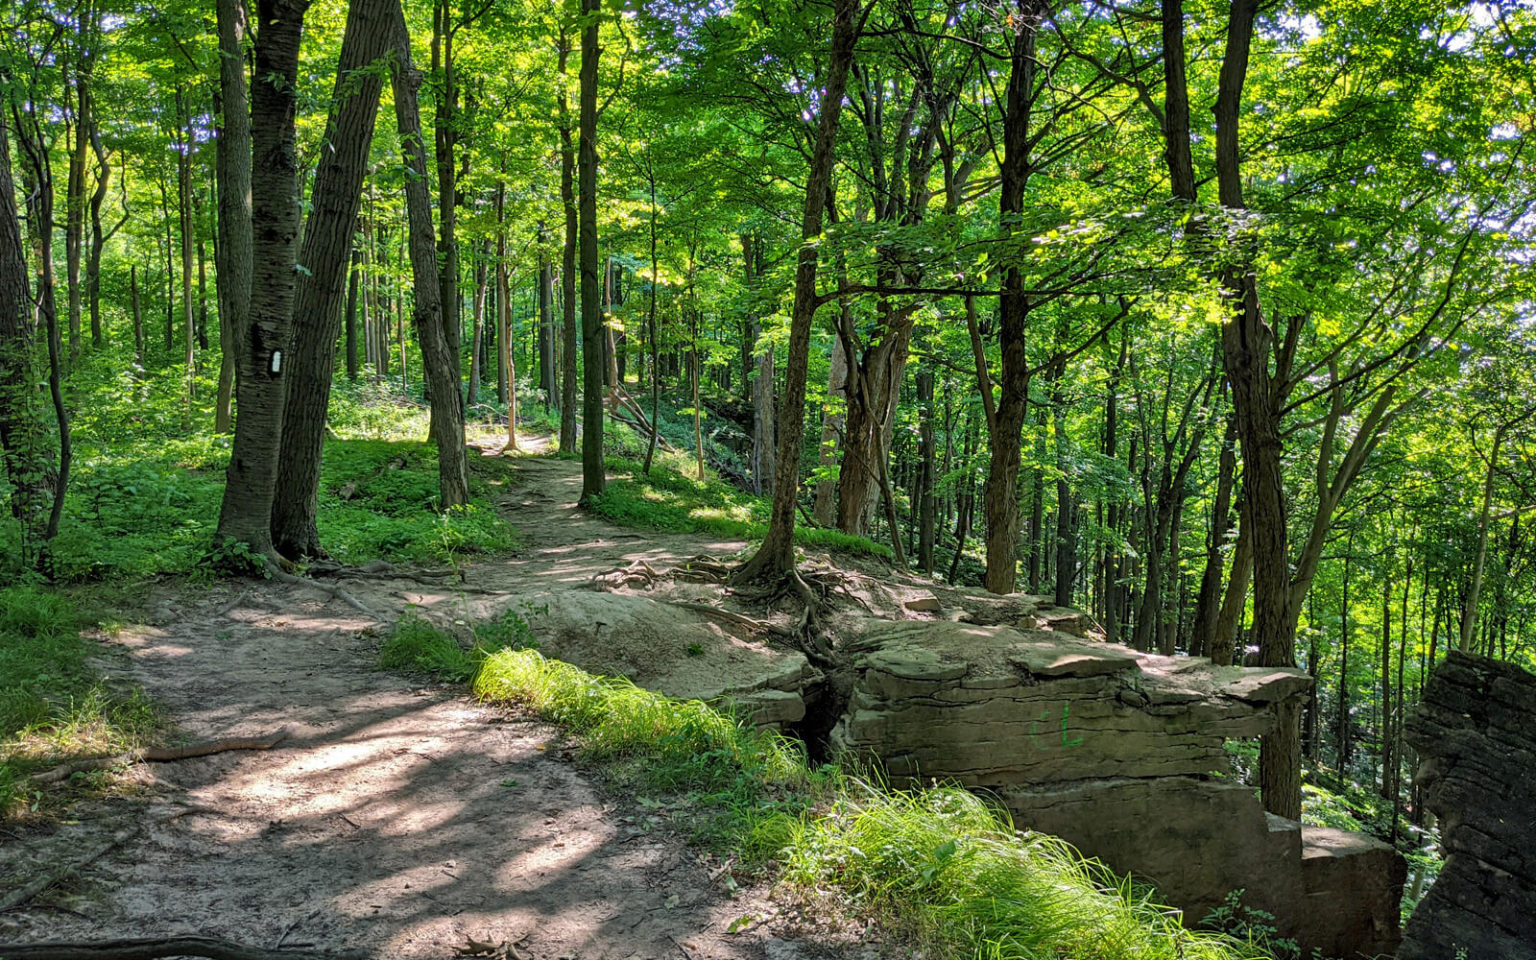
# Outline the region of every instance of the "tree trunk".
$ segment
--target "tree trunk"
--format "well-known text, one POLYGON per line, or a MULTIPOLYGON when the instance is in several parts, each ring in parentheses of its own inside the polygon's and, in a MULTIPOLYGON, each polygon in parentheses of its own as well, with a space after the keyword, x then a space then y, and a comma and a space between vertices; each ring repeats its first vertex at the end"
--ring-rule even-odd
POLYGON ((10 160, 10 137, 4 112, 0 110, 0 455, 11 490, 10 515, 20 523, 23 561, 28 563, 45 526, 48 501, 45 431, 35 404, 34 336, 33 307, 10 160))
MULTIPOLYGON (((356 382, 359 376, 360 368, 358 345, 358 316, 360 275, 362 271, 361 246, 353 246, 345 312, 345 355, 346 373, 349 381, 356 382)), ((366 312, 363 323, 366 325, 366 312)))
POLYGON ((917 557, 918 567, 925 575, 933 576, 936 525, 935 466, 937 455, 934 421, 934 376, 931 367, 926 364, 917 372, 916 381, 919 409, 918 488, 918 536, 917 557))
POLYGON ((806 191, 801 232, 803 243, 798 253, 787 361, 785 386, 778 432, 778 450, 769 529, 761 548, 734 574, 739 581, 777 581, 794 573, 793 533, 805 423, 804 408, 811 328, 816 308, 817 249, 811 241, 820 236, 835 160, 836 133, 858 34, 859 0, 835 0, 825 87, 819 100, 821 106, 806 191))
MULTIPOLYGON (((444 328, 428 186, 428 170, 422 138, 416 90, 421 78, 411 65, 409 35, 399 0, 391 0, 396 55, 391 61, 397 125, 407 170, 405 193, 409 233, 408 242, 415 293, 413 321, 420 344, 424 377, 432 410, 431 439, 437 448, 439 465, 439 508, 445 510, 468 502, 468 470, 464 442, 463 412, 455 359, 444 328)), ((402 371, 405 366, 402 341, 402 371)))
POLYGON ((75 100, 72 130, 73 138, 68 155, 66 202, 65 245, 69 354, 72 361, 79 357, 83 347, 82 324, 82 295, 81 274, 86 195, 86 166, 90 136, 88 128, 91 121, 86 112, 89 108, 88 78, 89 46, 92 32, 88 24, 82 23, 83 29, 76 50, 77 61, 73 71, 75 100))
POLYGON ((218 241, 215 254, 222 359, 216 400, 215 431, 223 435, 230 432, 232 423, 231 408, 239 350, 246 343, 252 272, 252 145, 245 65, 245 47, 249 34, 244 0, 217 0, 221 122, 217 132, 215 158, 218 201, 218 241))
POLYGON ((566 89, 566 81, 570 48, 569 34, 562 30, 558 53, 557 114, 561 144, 561 196, 564 219, 561 278, 562 331, 564 347, 559 448, 562 454, 574 453, 577 448, 578 337, 576 315, 576 289, 579 219, 575 196, 575 152, 566 89))
POLYGON ((276 561, 270 529, 285 401, 285 375, 293 310, 300 211, 294 122, 296 112, 298 58, 306 0, 259 0, 251 115, 253 155, 251 186, 252 231, 249 323, 237 351, 236 402, 239 410, 215 544, 217 548, 241 545, 251 555, 276 561))
POLYGON ((599 302, 598 250, 596 189, 597 181, 596 127, 599 48, 598 0, 582 0, 581 9, 586 22, 582 30, 580 71, 578 168, 579 190, 579 232, 581 283, 580 291, 584 344, 582 451, 583 474, 582 501, 601 494, 605 487, 603 420, 603 396, 605 328, 599 302))
POLYGON ((370 68, 390 52, 394 38, 389 0, 353 0, 349 7, 325 138, 311 196, 311 211, 305 224, 299 262, 304 266, 296 285, 293 319, 293 346, 289 360, 276 499, 272 515, 273 542, 279 552, 290 559, 323 555, 317 525, 318 497, 326 415, 335 364, 350 257, 383 79, 380 70, 370 68))
POLYGON ((865 351, 856 364, 849 364, 848 383, 860 386, 847 392, 842 452, 838 481, 838 528, 844 532, 861 535, 867 533, 874 500, 880 492, 879 451, 888 447, 915 314, 909 307, 899 310, 887 310, 881 325, 881 334, 865 351))
MULTIPOLYGON (((136 364, 142 370, 145 360, 144 332, 138 279, 137 264, 130 264, 130 296, 136 364)), ((228 432, 227 422, 222 432, 228 432)), ((225 389, 221 379, 220 390, 225 389)), ((230 386, 232 389, 233 379, 231 374, 230 386)), ((227 402, 228 397, 221 393, 227 402)))
MULTIPOLYGON (((1017 483, 1030 376, 1026 347, 1027 323, 1030 310, 1023 272, 1012 265, 1003 270, 1000 304, 1000 339, 1001 353, 1000 392, 984 499, 987 522, 985 589, 1000 595, 1015 590, 1018 522, 1017 483)), ((1024 192, 1030 172, 1030 122, 1035 92, 1037 29, 1047 10, 1043 0, 1016 0, 1016 16, 1011 19, 1015 32, 1005 101, 999 206, 1003 231, 1010 232, 1023 211, 1024 192)))
MULTIPOLYGON (((496 274, 498 339, 501 365, 505 371, 507 384, 507 441, 506 450, 514 451, 518 450, 516 427, 518 412, 516 389, 516 370, 512 331, 512 311, 509 268, 506 260, 505 233, 501 231, 498 235, 496 274)), ((501 186, 498 185, 498 207, 502 202, 501 186)), ((546 306, 541 302, 541 311, 546 306)))
MULTIPOLYGON (((438 226, 437 259, 439 270, 441 325, 448 349, 445 360, 449 364, 456 396, 462 389, 460 348, 461 320, 459 288, 459 255, 456 234, 457 210, 460 200, 457 184, 456 148, 459 137, 458 122, 458 94, 454 47, 455 28, 452 22, 452 0, 433 0, 432 68, 433 77, 440 77, 440 85, 436 85, 437 107, 434 122, 434 137, 438 195, 438 226)), ((429 395, 434 388, 429 377, 427 385, 429 395)), ((439 408, 433 404, 433 418, 439 408)), ((462 402, 460 429, 462 434, 462 402)))
POLYGON ((473 270, 473 288, 471 306, 471 340, 470 371, 467 392, 467 402, 471 407, 479 403, 479 388, 483 373, 483 362, 485 305, 489 280, 484 256, 480 256, 475 259, 473 270))
POLYGON ((1473 634, 1477 619, 1487 560, 1491 506, 1495 482, 1498 459, 1506 428, 1501 424, 1496 428, 1485 476, 1478 530, 1478 542, 1470 587, 1467 592, 1461 614, 1458 649, 1463 653, 1471 652, 1473 634))
POLYGON ((1211 643, 1210 656, 1214 665, 1224 666, 1233 665, 1236 642, 1245 613, 1252 569, 1252 550, 1251 521, 1246 514, 1246 494, 1240 494, 1239 531, 1226 590, 1211 643))
POLYGON ((179 124, 178 135, 184 137, 177 152, 177 176, 180 267, 183 329, 183 363, 185 374, 185 395, 190 413, 191 401, 195 396, 196 361, 196 321, 192 290, 194 262, 194 227, 191 180, 191 162, 193 146, 191 111, 179 89, 176 96, 179 124))
MULTIPOLYGON (((1257 277, 1248 261, 1252 254, 1239 250, 1238 262, 1224 269, 1221 280, 1231 314, 1223 326, 1223 356, 1226 373, 1233 390, 1234 409, 1244 461, 1247 516, 1251 518, 1254 589, 1254 633, 1262 666, 1294 666, 1295 613, 1291 603, 1292 587, 1287 527, 1288 509, 1283 479, 1280 422, 1284 406, 1281 385, 1269 369, 1274 333, 1260 310, 1257 277)), ((1244 207, 1238 133, 1242 89, 1245 82, 1258 0, 1233 0, 1216 104, 1216 162, 1221 206, 1238 210, 1244 207)), ((1295 703, 1277 704, 1275 728, 1261 738, 1260 784, 1266 810, 1289 819, 1299 819, 1301 811, 1299 717, 1295 703)))
POLYGON ((541 221, 539 228, 540 246, 538 283, 539 287, 539 319, 540 387, 544 397, 546 409, 559 408, 560 397, 556 364, 556 342, 558 335, 554 317, 553 291, 554 273, 553 265, 548 261, 544 239, 544 228, 541 221))
POLYGON ((1235 478, 1236 460, 1236 424, 1230 421, 1219 459, 1217 484, 1211 514, 1210 528, 1206 548, 1206 560, 1195 608, 1191 655, 1206 655, 1213 646, 1219 612, 1221 588, 1225 562, 1223 550, 1226 543, 1231 521, 1231 496, 1235 478))
POLYGON ((104 231, 102 221, 102 211, 111 182, 111 167, 108 154, 102 146, 99 131, 93 122, 92 140, 98 167, 95 188, 90 199, 90 213, 92 230, 90 247, 87 257, 85 285, 93 347, 103 346, 104 338, 100 307, 100 269, 105 243, 116 230, 104 231))
MULTIPOLYGON (((818 467, 825 472, 836 463, 837 451, 844 421, 843 411, 837 408, 838 403, 845 400, 848 376, 848 363, 841 336, 834 339, 828 379, 828 402, 823 414, 821 439, 818 456, 818 467)), ((832 527, 836 521, 836 481, 827 477, 816 483, 813 516, 819 526, 832 527)), ((851 309, 845 299, 839 303, 839 310, 844 311, 851 309)))
MULTIPOLYGON (((751 342, 750 350, 756 353, 755 372, 751 390, 753 405, 753 430, 750 471, 754 492, 762 496, 772 497, 776 468, 775 459, 777 451, 775 428, 777 413, 775 406, 775 352, 771 342, 762 343, 762 328, 760 318, 754 315, 748 319, 748 336, 751 342)), ((761 240, 748 233, 741 237, 747 286, 754 287, 760 282, 762 265, 761 240)))

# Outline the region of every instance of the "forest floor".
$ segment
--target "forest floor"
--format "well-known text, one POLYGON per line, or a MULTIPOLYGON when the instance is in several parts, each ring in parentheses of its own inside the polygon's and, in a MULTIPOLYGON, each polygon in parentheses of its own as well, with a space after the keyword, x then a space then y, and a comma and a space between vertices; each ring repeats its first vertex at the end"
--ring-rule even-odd
POLYGON ((273 582, 204 586, 177 580, 151 589, 130 623, 108 638, 104 669, 141 686, 158 704, 176 734, 189 740, 261 736, 286 727, 289 736, 273 749, 138 766, 130 795, 74 810, 74 821, 19 827, 0 838, 0 894, 116 838, 118 843, 67 881, 0 917, 0 942, 187 935, 217 936, 260 947, 364 950, 377 957, 450 957, 489 943, 489 955, 557 960, 752 958, 781 960, 850 951, 849 943, 808 946, 786 920, 753 922, 741 933, 728 932, 738 919, 772 917, 766 890, 749 884, 736 891, 728 868, 651 822, 633 798, 616 796, 576 762, 558 730, 376 667, 378 642, 398 616, 414 607, 450 617, 460 604, 470 617, 468 595, 512 599, 523 592, 584 587, 595 573, 642 559, 658 567, 699 554, 729 555, 745 544, 694 535, 635 534, 576 509, 581 465, 546 457, 522 457, 502 495, 502 509, 522 535, 517 555, 467 568, 463 588, 427 586, 408 579, 348 580, 345 589, 372 612, 369 616, 305 587, 273 582))

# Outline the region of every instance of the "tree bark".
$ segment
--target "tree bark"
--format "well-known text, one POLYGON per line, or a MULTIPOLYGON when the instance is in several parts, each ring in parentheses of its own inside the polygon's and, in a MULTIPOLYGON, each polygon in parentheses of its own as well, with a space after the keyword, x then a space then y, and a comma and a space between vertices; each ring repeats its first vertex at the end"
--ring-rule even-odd
MULTIPOLYGON (((1017 483, 1030 376, 1026 346, 1027 324, 1030 309, 1022 270, 1010 265, 1003 272, 1000 306, 1001 369, 990 465, 983 496, 987 524, 985 589, 998 595, 1013 592, 1016 583, 1018 518, 1017 483)), ((1043 0, 1016 0, 1013 47, 1010 57, 1010 72, 1005 100, 999 207, 1003 231, 1011 231, 1023 212, 1024 191, 1030 172, 1030 123, 1037 68, 1035 53, 1038 27, 1047 11, 1043 0)))
MULTIPOLYGON (((346 373, 349 381, 355 382, 359 378, 360 367, 358 345, 358 316, 360 275, 362 271, 361 247, 355 245, 352 251, 345 310, 345 355, 346 373)), ((366 325, 366 314, 363 323, 366 325)))
POLYGON ((1240 496, 1238 537, 1235 545, 1228 583, 1211 643, 1210 656, 1214 665, 1224 666, 1233 665, 1237 637, 1241 627, 1246 608, 1252 569, 1252 550, 1251 521, 1246 514, 1246 494, 1240 496))
POLYGON ((391 0, 396 55, 391 62, 397 124, 407 170, 405 193, 408 222, 408 242, 415 296, 413 322, 418 337, 431 409, 431 440, 437 448, 439 465, 439 508, 445 510, 468 502, 468 470, 464 441, 463 410, 456 365, 443 323, 438 270, 428 189, 428 170, 420 123, 417 90, 421 79, 410 63, 410 39, 399 0, 391 0))
POLYGON ((1488 548, 1491 506, 1495 483, 1498 460, 1506 429, 1502 424, 1496 428, 1485 476, 1481 509, 1479 519, 1477 548, 1470 586, 1466 593, 1460 620, 1458 648, 1461 653, 1470 653, 1485 573, 1488 548))
POLYGON ((185 395, 190 413, 191 400, 195 397, 196 369, 196 317, 192 292, 194 261, 194 226, 191 179, 191 164, 194 138, 190 107, 185 101, 184 95, 179 88, 176 95, 178 136, 183 138, 179 144, 176 156, 177 174, 177 201, 180 266, 180 289, 182 301, 183 359, 185 382, 185 395))
POLYGON ((918 488, 918 536, 917 557, 918 567, 925 575, 933 576, 936 528, 935 464, 937 460, 936 438, 934 420, 934 374, 930 366, 926 364, 917 372, 916 381, 919 409, 918 488))
MULTIPOLYGON (((753 404, 753 432, 750 470, 754 493, 763 496, 772 496, 776 471, 776 452, 775 426, 777 418, 775 399, 775 352, 771 342, 760 345, 763 331, 760 318, 754 315, 748 319, 748 336, 752 342, 751 350, 756 352, 755 372, 751 392, 753 404)), ((761 239, 744 233, 741 239, 745 269, 745 279, 750 288, 760 282, 762 265, 761 239)))
POLYGON ((230 433, 232 422, 231 409, 239 348, 246 342, 252 270, 252 143, 245 66, 245 45, 248 35, 247 14, 244 0, 216 0, 218 26, 220 123, 215 141, 215 161, 218 190, 218 242, 215 255, 222 360, 216 401, 215 432, 230 433))
POLYGON ((23 552, 30 553, 46 524, 47 498, 47 468, 44 430, 35 404, 34 327, 28 272, 11 170, 10 137, 4 112, 0 110, 0 454, 11 490, 10 514, 21 524, 23 552))
POLYGON ((557 119, 561 141, 561 196, 564 224, 561 276, 561 296, 563 348, 563 367, 559 451, 565 455, 577 450, 578 338, 576 314, 577 282, 577 257, 579 241, 579 217, 575 196, 575 153, 567 92, 568 59, 571 49, 568 31, 562 29, 558 50, 557 119))
POLYGON ((596 125, 597 121, 597 84, 600 53, 598 31, 599 0, 582 0, 581 8, 585 21, 581 36, 578 149, 580 289, 583 335, 583 390, 582 455, 583 473, 582 502, 601 494, 605 487, 603 420, 603 382, 605 366, 605 325, 599 302, 597 215, 596 193, 597 181, 596 125))
POLYGON ((251 555, 270 561, 278 560, 270 533, 286 391, 285 375, 293 312, 300 213, 295 135, 298 60, 303 21, 309 0, 259 0, 251 115, 253 156, 251 184, 252 264, 248 326, 237 348, 236 400, 239 412, 214 546, 224 548, 240 544, 251 555))
POLYGON ((1213 645, 1219 613, 1222 579, 1225 563, 1223 551, 1231 524, 1231 497, 1236 472, 1236 425, 1230 421, 1220 455, 1216 490, 1211 511, 1211 519, 1206 548, 1206 560, 1195 607, 1191 655, 1206 656, 1213 645))
MULTIPOLYGON (((1238 251, 1237 263, 1222 270, 1221 284, 1229 302, 1229 315, 1222 332, 1224 366, 1233 391, 1234 409, 1245 466, 1246 517, 1251 517, 1254 589, 1254 633, 1263 666, 1294 666, 1294 615, 1287 525, 1288 509, 1283 478, 1280 424, 1283 408, 1283 387, 1270 370, 1269 359, 1275 337, 1260 308, 1257 278, 1244 251, 1238 251)), ((1233 0, 1216 104, 1216 159, 1220 203, 1227 209, 1244 209, 1238 137, 1241 96, 1246 77, 1258 0, 1233 0)), ((1275 729, 1261 738, 1260 786, 1267 811, 1291 819, 1299 819, 1301 813, 1299 715, 1295 703, 1278 703, 1275 729)))
POLYGON ((347 285, 347 276, 383 79, 375 64, 388 55, 394 43, 389 0, 354 0, 349 5, 330 113, 311 197, 311 211, 304 226, 294 303, 292 351, 289 360, 276 495, 271 520, 275 548, 290 560, 324 555, 317 526, 318 498, 326 416, 347 285))
MULTIPOLYGON (((848 364, 841 336, 834 340, 828 378, 828 401, 823 413, 821 440, 818 451, 818 468, 828 470, 835 464, 845 415, 836 405, 846 399, 848 364)), ((827 477, 816 484, 814 500, 813 517, 819 526, 832 527, 836 521, 836 480, 827 477)), ((839 304, 840 311, 846 311, 850 308, 845 298, 839 304)))

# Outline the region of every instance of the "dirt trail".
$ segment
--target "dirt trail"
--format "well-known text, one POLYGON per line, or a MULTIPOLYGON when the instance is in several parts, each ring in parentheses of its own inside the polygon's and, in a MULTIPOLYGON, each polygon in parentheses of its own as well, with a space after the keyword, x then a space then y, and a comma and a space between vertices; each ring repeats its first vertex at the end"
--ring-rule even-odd
MULTIPOLYGON (((813 949, 775 936, 771 923, 728 934, 733 920, 770 913, 760 890, 729 896, 698 853, 670 835, 646 830, 628 803, 605 795, 566 757, 557 731, 375 669, 377 634, 411 603, 449 617, 466 601, 455 593, 406 581, 370 581, 346 585, 378 617, 372 619, 300 586, 269 584, 178 587, 148 600, 149 622, 124 629, 112 642, 129 651, 130 672, 188 738, 258 735, 287 725, 292 736, 268 753, 233 753, 139 769, 150 785, 143 795, 80 811, 81 819, 0 843, 0 889, 12 888, 137 821, 138 831, 65 887, 0 917, 0 942, 200 933, 264 946, 309 944, 319 949, 368 949, 380 957, 451 957, 468 940, 516 943, 522 955, 540 960, 628 958, 792 958, 818 955, 813 949)), ((642 557, 658 565, 700 553, 729 554, 743 544, 692 537, 635 535, 576 510, 580 465, 555 459, 521 459, 502 506, 524 537, 519 556, 473 567, 467 575, 478 606, 527 591, 580 586, 594 573, 642 557)))

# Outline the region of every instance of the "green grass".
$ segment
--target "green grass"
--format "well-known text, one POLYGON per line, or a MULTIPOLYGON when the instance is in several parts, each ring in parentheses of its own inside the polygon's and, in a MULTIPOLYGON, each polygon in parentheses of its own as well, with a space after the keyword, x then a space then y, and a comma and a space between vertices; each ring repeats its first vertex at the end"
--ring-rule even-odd
POLYGON ((111 690, 90 663, 92 644, 80 634, 90 621, 80 610, 92 605, 75 597, 26 586, 0 590, 0 819, 56 810, 71 799, 107 788, 111 778, 104 772, 75 775, 66 791, 45 791, 28 783, 30 774, 81 757, 112 755, 140 744, 157 726, 156 714, 140 693, 111 690))
MULTIPOLYGON (((691 475, 691 467, 680 468, 676 455, 656 461, 649 476, 643 472, 643 462, 611 456, 604 461, 609 477, 605 492, 591 502, 593 511, 619 525, 672 532, 701 534, 724 538, 757 540, 765 537, 770 516, 770 502, 707 476, 702 482, 691 475)), ((795 541, 802 546, 855 555, 891 558, 890 548, 863 537, 796 524, 795 541)))
MULTIPOLYGON (((52 578, 61 582, 109 581, 164 573, 185 574, 203 569, 218 518, 231 438, 212 434, 211 381, 200 384, 199 400, 187 407, 174 377, 135 378, 126 366, 110 370, 101 363, 111 352, 94 355, 75 381, 84 396, 76 422, 76 461, 58 536, 52 545, 52 578)), ((515 547, 515 533, 491 502, 496 487, 511 482, 510 465, 493 458, 471 458, 471 503, 449 512, 438 511, 436 450, 419 440, 426 430, 426 409, 381 384, 340 381, 333 392, 322 470, 318 523, 323 547, 341 562, 454 563, 475 555, 504 553, 515 547)), ((19 557, 18 529, 8 514, 0 517, 0 579, 30 576, 10 559, 19 557)))
MULTIPOLYGON (((922 945, 933 956, 1017 960, 1073 957, 1100 960, 1242 960, 1266 956, 1259 947, 1225 935, 1182 929, 1175 912, 1154 902, 1149 891, 1125 881, 1056 838, 1017 831, 999 808, 960 788, 942 786, 913 791, 889 791, 836 766, 811 767, 799 742, 756 728, 704 702, 675 700, 620 679, 599 677, 526 648, 470 652, 417 621, 407 626, 413 649, 453 647, 447 676, 455 678, 474 668, 473 691, 487 701, 519 704, 574 734, 583 756, 624 782, 647 811, 689 831, 697 839, 740 858, 744 865, 772 874, 793 894, 827 909, 876 920, 922 945)), ((400 659, 403 640, 386 659, 400 659)))

